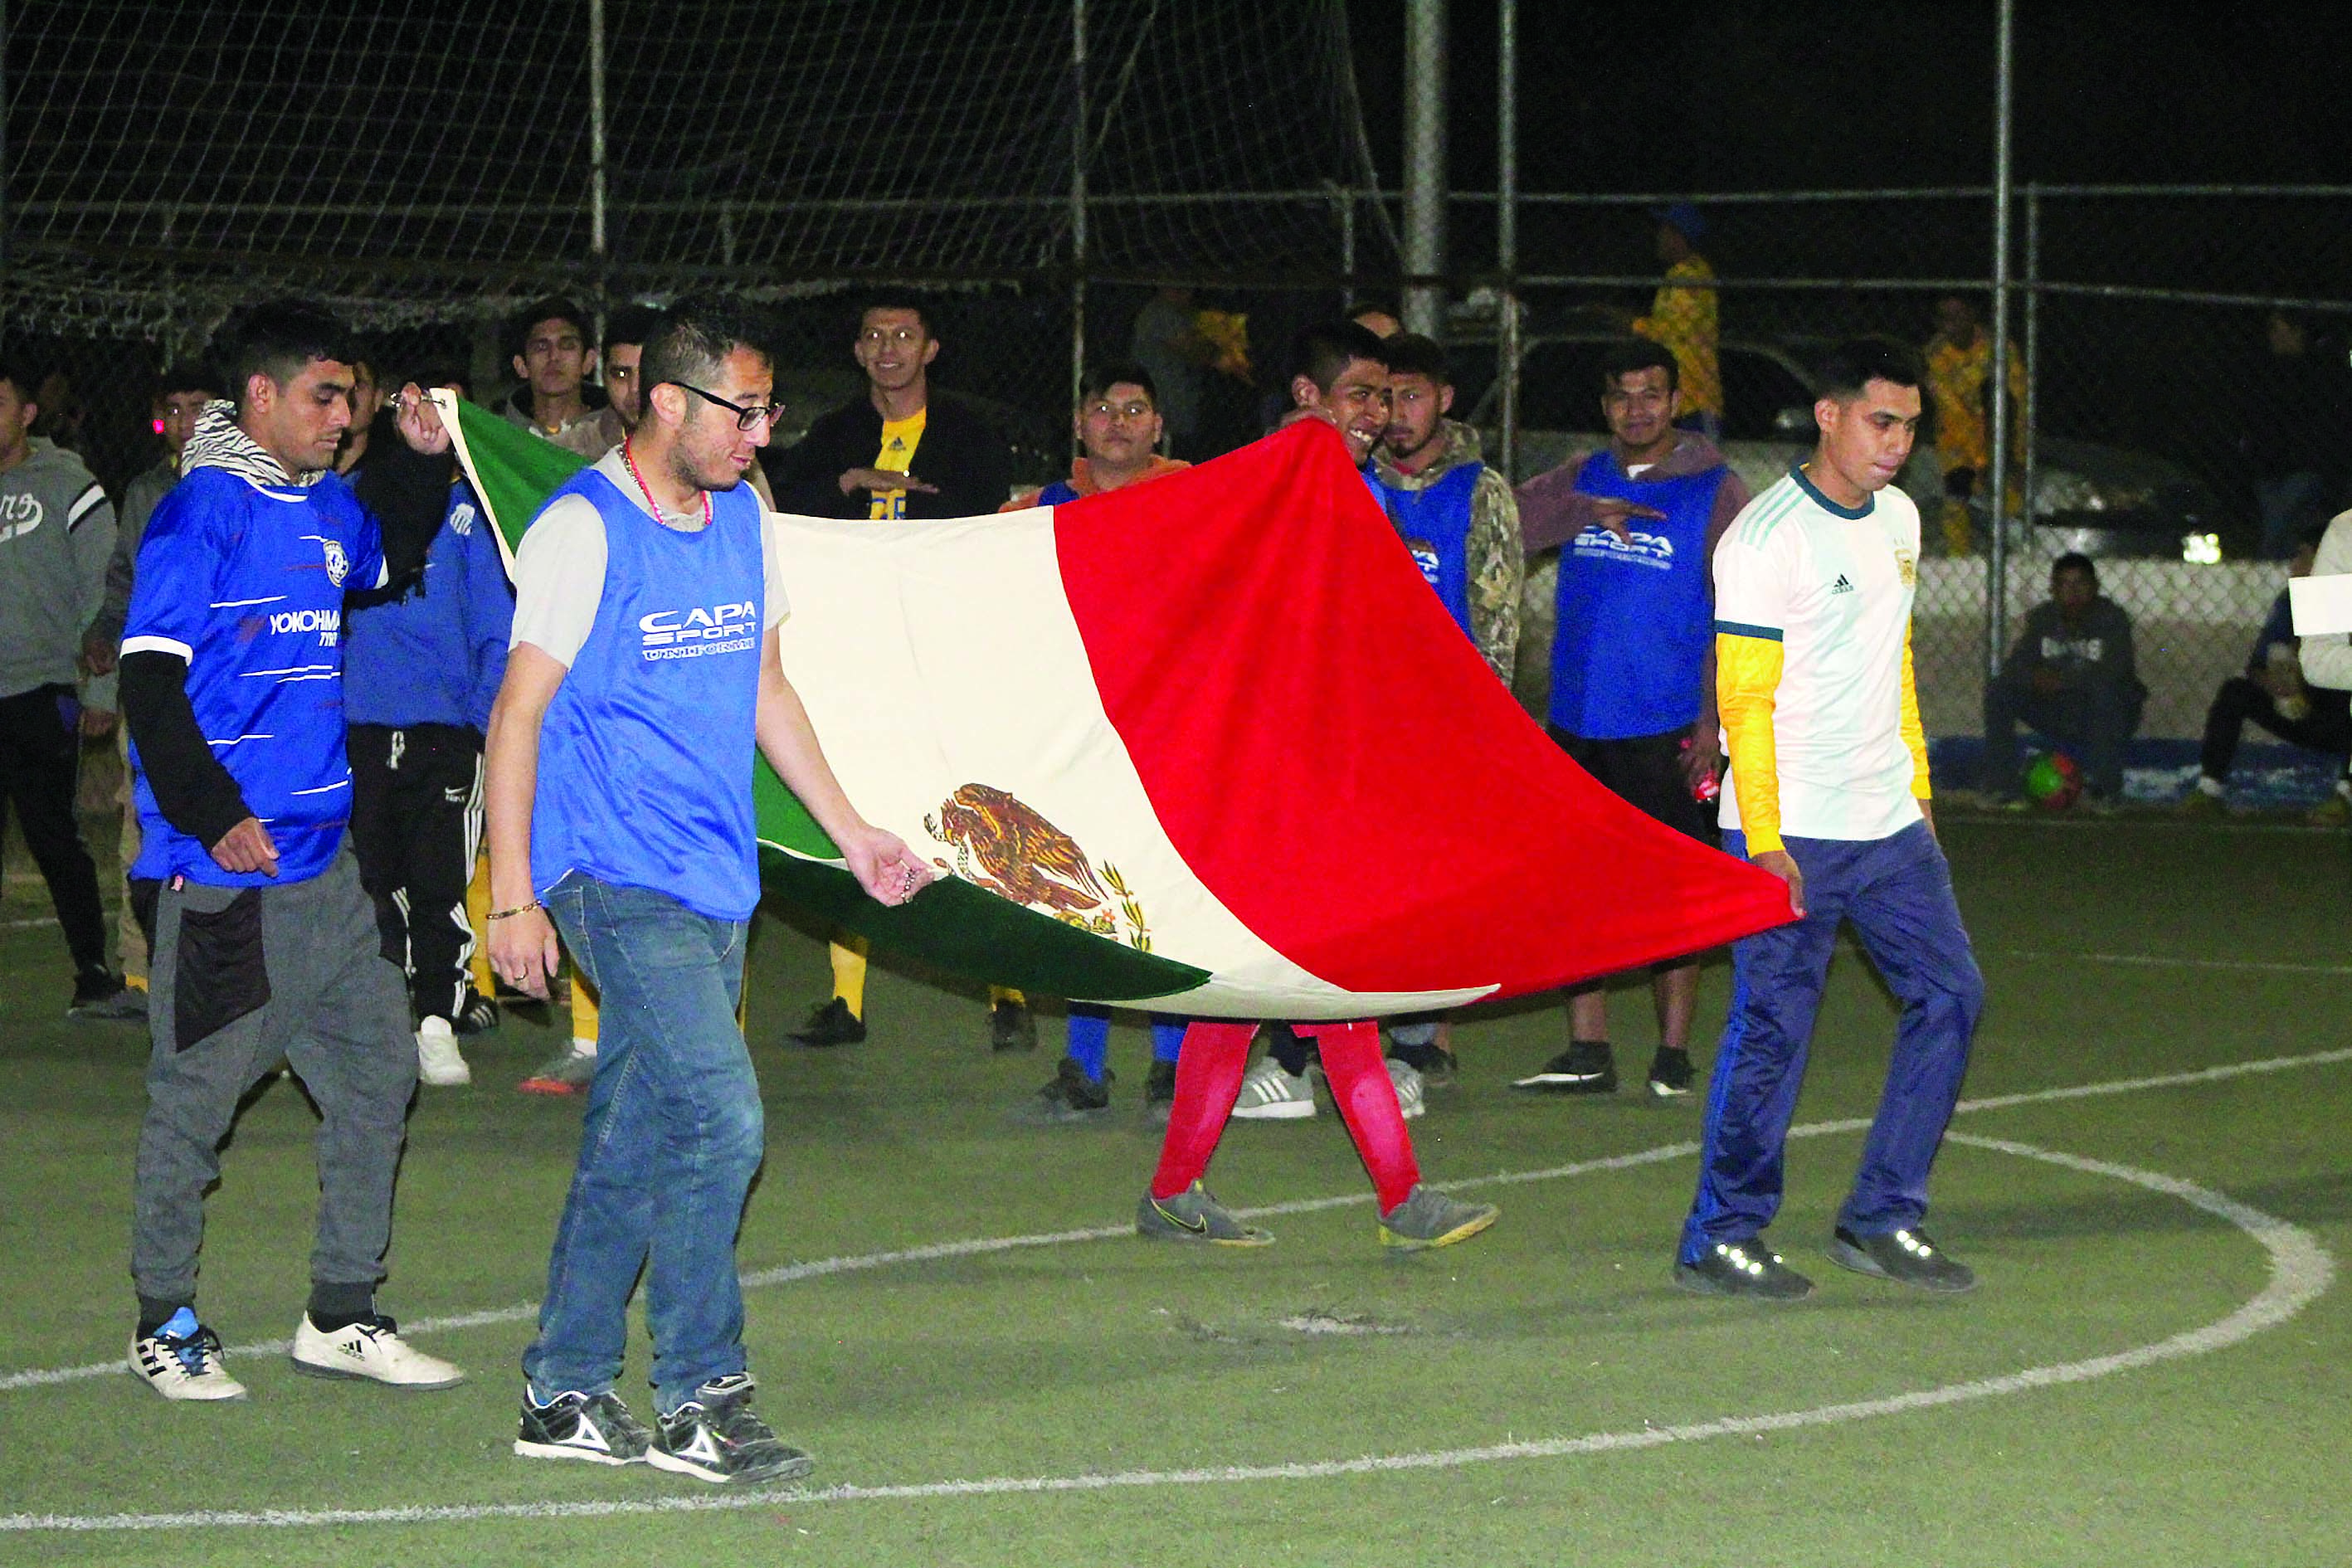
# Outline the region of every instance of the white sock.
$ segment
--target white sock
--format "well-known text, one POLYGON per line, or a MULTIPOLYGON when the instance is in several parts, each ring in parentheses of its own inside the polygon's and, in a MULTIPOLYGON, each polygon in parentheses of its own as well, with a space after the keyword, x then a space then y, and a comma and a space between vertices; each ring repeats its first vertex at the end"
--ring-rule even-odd
POLYGON ((597 1054, 597 1045, 595 1041, 580 1037, 575 1036, 571 1042, 572 1054, 593 1057, 597 1054))
POLYGON ((2200 793, 2212 797, 2221 798, 2225 795, 2225 786, 2222 782, 2207 775, 2200 774, 2197 781, 2197 788, 2200 793))

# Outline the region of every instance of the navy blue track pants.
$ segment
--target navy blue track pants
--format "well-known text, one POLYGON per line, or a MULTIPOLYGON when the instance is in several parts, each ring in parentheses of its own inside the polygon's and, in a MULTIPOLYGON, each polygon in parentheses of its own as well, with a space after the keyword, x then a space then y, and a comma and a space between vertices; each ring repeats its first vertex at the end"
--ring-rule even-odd
MULTIPOLYGON (((1983 1000, 1983 984, 1954 899, 1948 866, 1924 822, 1881 840, 1859 841, 1788 838, 1784 845, 1803 875, 1806 918, 1734 943, 1734 994, 1707 1095, 1699 1187, 1681 1241, 1681 1260, 1693 1263, 1717 1244, 1754 1237, 1774 1219, 1783 1193, 1784 1151, 1840 922, 1848 921, 1902 1009, 1885 1086, 1840 1225, 1860 1236, 1915 1226, 1925 1213, 1928 1173, 1958 1096, 1983 1000)), ((1746 858, 1745 834, 1726 831, 1724 850, 1746 858)))

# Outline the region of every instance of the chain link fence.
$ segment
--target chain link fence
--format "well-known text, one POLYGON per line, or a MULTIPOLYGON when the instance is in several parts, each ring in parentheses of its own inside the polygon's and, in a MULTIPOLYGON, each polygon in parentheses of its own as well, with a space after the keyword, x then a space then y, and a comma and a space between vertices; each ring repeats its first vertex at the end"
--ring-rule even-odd
MULTIPOLYGON (((2009 327, 2013 361, 2005 624, 2011 633, 2046 593, 2050 561, 2076 549, 2096 559, 2105 592, 2135 617, 2141 677, 2151 690, 2140 734, 2184 747, 2220 680, 2241 670, 2297 539, 2352 501, 2347 347, 2352 304, 2339 283, 2352 189, 2024 188, 2020 191, 2009 327)), ((1080 278, 1063 261, 982 284, 944 275, 893 279, 921 293, 940 315, 939 384, 981 401, 1014 445, 1021 481, 1042 484, 1067 465, 1071 364, 1129 355, 1136 316, 1163 284, 1244 323, 1248 368, 1207 377, 1208 410, 1188 456, 1205 457, 1255 437, 1280 395, 1278 354, 1294 328, 1359 297, 1394 298, 1403 286, 1390 197, 1335 189, 1203 196, 1327 241, 1329 252, 1287 274, 1139 269, 1080 278)), ((1953 300, 1981 322, 1994 314, 1988 190, 1748 194, 1699 198, 1719 307, 1727 455, 1756 489, 1809 450, 1811 363, 1835 340, 1867 331, 1925 346, 1953 300)), ((1481 271, 1463 259, 1491 253, 1494 198, 1455 195, 1448 323, 1459 372, 1458 399, 1500 458, 1502 383, 1517 370, 1517 478, 1576 458, 1603 439, 1591 367, 1599 349, 1648 307, 1657 282, 1655 196, 1522 196, 1517 278, 1481 271), (1503 300, 1520 310, 1516 360, 1504 362, 1503 300)), ((1982 476, 1966 502, 1949 498, 1932 398, 1929 423, 1902 482, 1921 506, 1925 537, 1915 638, 1924 714, 1936 737, 1979 734, 1989 642, 1993 499, 1982 476)), ((194 348, 213 323, 170 315, 67 337, 11 330, 8 347, 57 376, 43 401, 42 431, 77 446, 114 489, 154 459, 150 395, 160 369, 194 348)), ((815 415, 860 392, 849 349, 861 279, 750 285, 772 315, 788 440, 815 415)), ((370 322, 384 375, 462 367, 483 402, 510 391, 502 321, 521 294, 503 289, 370 322)), ((1552 613, 1549 563, 1538 563, 1528 589, 1518 690, 1533 705, 1541 701, 1552 613)))
MULTIPOLYGON (((2352 315, 2341 265, 2352 188, 2021 188, 2008 323, 2011 358, 2005 611, 2008 637, 2048 595, 2051 563, 2069 551, 2094 557, 2105 593, 2134 617, 2139 677, 2150 688, 2130 790, 2146 798, 2179 790, 2195 772, 2193 742, 2219 682, 2242 671, 2297 542, 2352 501, 2352 376, 2346 348, 2352 315)), ((1831 342, 1870 332, 1930 349, 1941 330, 1993 321, 1992 197, 1989 190, 1748 194, 1698 198, 1719 310, 1726 457, 1755 489, 1811 449, 1810 366, 1831 342)), ((1596 372, 1600 349, 1648 308, 1659 280, 1658 195, 1520 197, 1518 276, 1464 279, 1452 321, 1490 454, 1501 451, 1502 302, 1515 294, 1519 312, 1515 478, 1578 459, 1603 441, 1596 372)), ((1980 735, 1986 668, 1999 657, 1990 609, 1995 499, 1983 471, 1963 501, 1946 471, 1967 458, 1947 441, 1932 373, 1927 419, 1902 484, 1921 506, 1924 552, 1914 634, 1924 715, 1932 737, 1958 741, 1980 735)), ((1538 562, 1528 585, 1518 692, 1532 706, 1542 700, 1552 605, 1553 563, 1538 562)), ((1491 240, 1494 197, 1457 194, 1452 232, 1457 258, 1491 240)), ((1979 360, 1978 397, 1990 380, 1990 352, 1979 360)))

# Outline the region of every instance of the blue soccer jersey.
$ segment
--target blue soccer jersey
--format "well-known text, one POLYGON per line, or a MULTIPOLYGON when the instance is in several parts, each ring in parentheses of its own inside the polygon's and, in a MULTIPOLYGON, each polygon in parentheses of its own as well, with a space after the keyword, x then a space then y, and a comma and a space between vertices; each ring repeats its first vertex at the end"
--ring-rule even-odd
POLYGON ((143 846, 131 875, 235 887, 291 884, 319 875, 332 860, 349 821, 352 797, 344 720, 342 619, 345 590, 383 585, 385 574, 377 526, 342 479, 330 473, 308 487, 257 484, 222 468, 192 470, 157 506, 142 541, 121 652, 161 651, 187 660, 186 691, 199 731, 276 843, 279 874, 229 872, 212 860, 208 848, 164 820, 134 746, 134 793, 143 846))

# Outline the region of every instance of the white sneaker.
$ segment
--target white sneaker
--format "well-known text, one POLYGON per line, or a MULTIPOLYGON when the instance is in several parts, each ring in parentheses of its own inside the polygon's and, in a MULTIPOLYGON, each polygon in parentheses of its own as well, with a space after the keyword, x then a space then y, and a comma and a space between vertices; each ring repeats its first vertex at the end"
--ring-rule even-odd
POLYGON ((394 1321, 379 1315, 329 1332, 318 1329, 306 1312, 295 1337, 291 1352, 293 1369, 299 1373, 317 1377, 365 1379, 410 1389, 436 1389, 453 1386, 464 1381, 464 1373, 451 1363, 416 1350, 398 1336, 394 1321))
POLYGON ((152 1335, 133 1337, 130 1349, 131 1368, 166 1399, 176 1401, 221 1401, 245 1399, 248 1391, 221 1367, 221 1344, 214 1331, 199 1323, 191 1309, 183 1307, 152 1335))
POLYGON ((471 1080, 470 1070, 460 1051, 450 1021, 435 1016, 423 1018, 415 1033, 421 1081, 428 1085, 443 1087, 468 1085, 471 1080))
POLYGON ((1313 1085, 1313 1068, 1294 1077, 1286 1071, 1275 1055, 1267 1054, 1246 1073, 1232 1115, 1242 1120, 1290 1120, 1312 1118, 1317 1112, 1313 1085))
POLYGON ((1402 1119, 1409 1121, 1422 1116, 1425 1110, 1425 1087, 1423 1074, 1410 1064, 1390 1057, 1385 1064, 1398 1100, 1402 1119))

